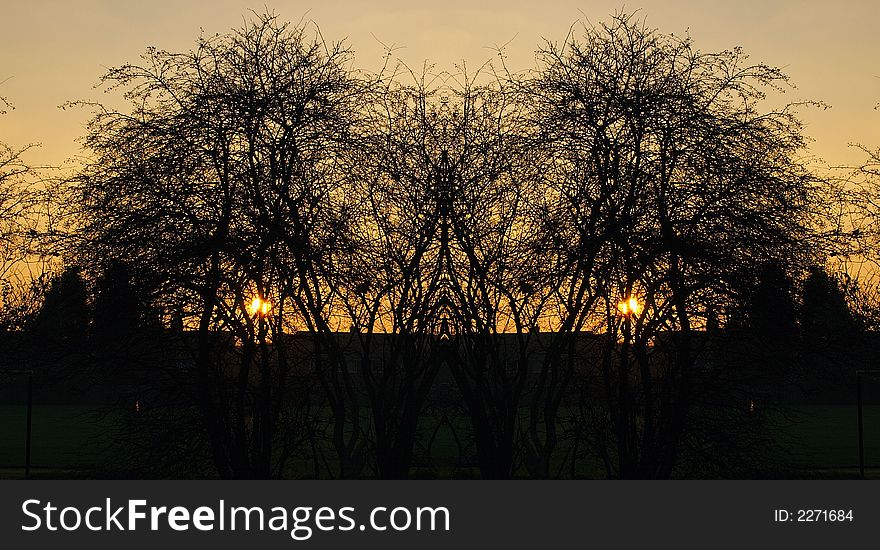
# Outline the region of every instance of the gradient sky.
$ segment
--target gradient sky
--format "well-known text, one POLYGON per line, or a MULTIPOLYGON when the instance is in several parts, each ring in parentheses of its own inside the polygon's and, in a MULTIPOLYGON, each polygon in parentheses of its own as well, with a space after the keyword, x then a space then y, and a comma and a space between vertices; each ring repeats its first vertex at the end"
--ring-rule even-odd
POLYGON ((857 163, 863 156, 847 145, 853 141, 880 148, 880 111, 873 109, 880 101, 880 3, 876 0, 779 0, 641 0, 637 2, 550 0, 438 0, 430 2, 394 0, 351 1, 323 0, 268 0, 253 2, 234 0, 79 0, 1 0, 0 5, 0 95, 10 100, 17 109, 0 118, 0 141, 17 146, 36 141, 43 145, 26 156, 31 163, 58 165, 81 152, 76 141, 89 114, 81 109, 60 110, 62 102, 79 99, 107 100, 94 85, 107 67, 135 60, 150 45, 174 51, 190 49, 202 28, 208 33, 223 32, 240 25, 250 9, 275 11, 283 20, 311 20, 318 24, 327 40, 345 39, 356 52, 355 66, 373 70, 380 66, 384 43, 398 45, 397 57, 416 69, 427 59, 444 69, 464 59, 473 67, 493 56, 492 46, 508 42, 508 65, 515 70, 534 66, 534 52, 544 38, 563 40, 573 20, 601 21, 619 9, 639 10, 650 26, 681 35, 688 29, 697 47, 710 52, 741 45, 753 60, 783 67, 798 87, 783 97, 788 100, 814 99, 830 103, 831 109, 804 112, 808 135, 816 139, 811 151, 832 165, 857 163))

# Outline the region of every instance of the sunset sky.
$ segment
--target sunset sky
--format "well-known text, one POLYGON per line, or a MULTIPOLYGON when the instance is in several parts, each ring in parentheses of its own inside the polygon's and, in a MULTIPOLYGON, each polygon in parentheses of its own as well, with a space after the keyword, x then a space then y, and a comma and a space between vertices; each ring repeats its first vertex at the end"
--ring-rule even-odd
POLYGON ((880 101, 880 3, 875 0, 791 0, 762 2, 753 0, 641 0, 637 2, 566 0, 446 0, 429 2, 396 0, 348 1, 267 0, 253 3, 236 0, 139 0, 22 1, 4 0, 0 9, 0 96, 6 97, 16 108, 0 119, 0 141, 16 146, 38 141, 43 146, 26 157, 32 163, 58 165, 82 152, 76 141, 89 114, 81 109, 62 110, 58 107, 67 100, 107 100, 94 86, 106 68, 136 59, 150 44, 171 51, 190 49, 201 30, 212 34, 240 26, 249 9, 275 11, 283 20, 316 22, 327 40, 345 39, 356 52, 355 65, 372 71, 380 66, 384 44, 400 46, 396 56, 417 69, 428 59, 442 69, 464 60, 474 67, 493 56, 493 46, 508 43, 508 65, 515 70, 534 66, 534 52, 544 38, 561 41, 574 20, 601 21, 619 9, 639 10, 650 26, 681 35, 688 30, 698 48, 710 52, 741 45, 753 60, 784 67, 798 88, 785 94, 787 100, 819 99, 833 108, 804 112, 808 135, 816 139, 811 152, 833 165, 859 162, 863 156, 847 144, 853 142, 880 147, 880 111, 873 109, 880 101))

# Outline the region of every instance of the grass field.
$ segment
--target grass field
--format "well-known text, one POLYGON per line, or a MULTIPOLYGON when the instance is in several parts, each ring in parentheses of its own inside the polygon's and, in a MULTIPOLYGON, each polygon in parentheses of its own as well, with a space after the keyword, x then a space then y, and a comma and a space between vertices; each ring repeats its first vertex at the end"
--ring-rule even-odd
MULTIPOLYGON (((106 433, 110 420, 98 414, 97 410, 88 406, 68 405, 34 406, 32 421, 32 450, 31 465, 35 475, 44 475, 48 477, 75 477, 91 470, 100 469, 107 460, 108 439, 106 433)), ((22 405, 0 405, 0 477, 16 477, 15 471, 21 474, 25 459, 26 423, 26 407, 22 405)))
MULTIPOLYGON (((828 405, 800 406, 793 410, 793 422, 783 435, 779 443, 787 450, 788 460, 797 467, 807 470, 848 473, 858 472, 858 431, 857 410, 855 406, 828 405)), ((865 461, 866 468, 876 470, 880 467, 880 405, 866 405, 863 409, 865 461)))
MULTIPOLYGON (((34 407, 33 420, 32 472, 33 477, 59 478, 100 476, 113 467, 108 432, 113 419, 99 415, 97 409, 85 406, 65 405, 43 405, 34 407)), ((794 408, 790 423, 779 434, 778 442, 784 455, 781 459, 792 466, 791 477, 855 477, 858 472, 858 447, 857 412, 854 406, 830 405, 811 405, 794 408)), ((22 478, 25 455, 26 410, 24 406, 0 405, 0 478, 22 478)), ((880 405, 866 405, 864 410, 866 466, 870 477, 880 477, 880 405)))

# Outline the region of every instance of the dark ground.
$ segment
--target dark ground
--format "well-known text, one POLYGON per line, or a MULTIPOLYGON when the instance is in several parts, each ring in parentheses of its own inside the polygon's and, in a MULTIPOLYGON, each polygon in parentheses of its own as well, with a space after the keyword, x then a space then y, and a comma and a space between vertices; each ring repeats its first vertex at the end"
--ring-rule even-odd
MULTIPOLYGON (((111 427, 116 419, 110 413, 85 405, 36 405, 33 414, 32 477, 55 478, 106 477, 106 472, 119 470, 111 443, 111 427)), ((802 478, 858 478, 858 450, 857 411, 855 405, 801 405, 791 408, 792 420, 778 436, 784 461, 792 465, 792 469, 785 477, 802 478)), ((24 405, 0 405, 0 478, 21 478, 24 474, 26 410, 24 405)), ((880 404, 869 404, 864 408, 866 477, 880 478, 880 404)))

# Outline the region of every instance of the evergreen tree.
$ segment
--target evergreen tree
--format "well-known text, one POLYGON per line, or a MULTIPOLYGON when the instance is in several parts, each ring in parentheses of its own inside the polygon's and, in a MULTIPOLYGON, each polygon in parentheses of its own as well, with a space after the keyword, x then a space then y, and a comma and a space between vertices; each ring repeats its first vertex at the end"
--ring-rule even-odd
POLYGON ((143 321, 141 313, 143 308, 131 280, 129 269, 122 262, 114 262, 105 269, 103 274, 96 282, 92 333, 95 346, 100 349, 128 340, 136 333, 143 321))
POLYGON ((79 352, 84 349, 83 345, 87 340, 90 314, 88 304, 88 295, 85 282, 78 267, 68 267, 51 283, 43 304, 35 320, 32 332, 37 339, 47 344, 79 352))
POLYGON ((748 293, 742 308, 744 330, 740 353, 744 360, 744 374, 750 388, 750 393, 759 402, 775 401, 791 393, 797 388, 793 384, 800 376, 797 367, 799 332, 793 282, 780 262, 768 262, 759 271, 752 291, 748 293))
POLYGON ((814 266, 810 270, 803 286, 801 314, 801 327, 805 345, 811 346, 836 346, 852 340, 859 331, 857 324, 847 303, 845 297, 836 280, 830 276, 822 267, 814 266))
POLYGON ((810 270, 803 287, 800 317, 803 340, 802 350, 803 362, 809 377, 819 383, 824 397, 831 397, 835 390, 842 391, 841 396, 848 395, 845 384, 860 349, 862 332, 848 305, 845 297, 837 281, 822 268, 814 265, 810 270))
POLYGON ((105 382, 132 382, 149 371, 157 359, 157 353, 161 352, 158 336, 161 325, 155 313, 148 305, 147 293, 133 275, 128 265, 120 261, 112 261, 104 269, 103 274, 96 280, 92 329, 92 347, 101 378, 105 382))
POLYGON ((764 266, 759 275, 755 289, 751 295, 747 306, 749 327, 759 341, 780 352, 792 352, 796 347, 799 331, 797 320, 797 313, 792 280, 779 262, 770 262, 764 266))

